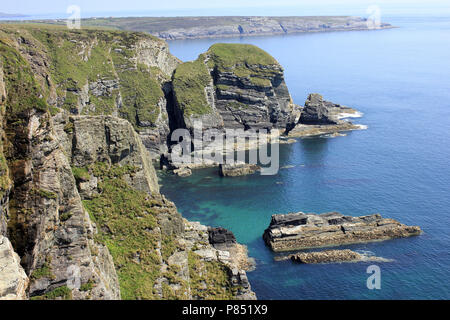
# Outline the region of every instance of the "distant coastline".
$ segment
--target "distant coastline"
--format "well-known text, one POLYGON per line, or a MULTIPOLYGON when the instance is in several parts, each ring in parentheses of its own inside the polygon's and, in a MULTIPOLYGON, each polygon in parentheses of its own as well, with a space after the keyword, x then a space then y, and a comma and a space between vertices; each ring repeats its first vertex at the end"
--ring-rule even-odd
POLYGON ((0 18, 23 18, 27 17, 27 15, 19 14, 12 14, 0 12, 0 18))
MULTIPOLYGON (((303 16, 281 17, 251 16, 204 16, 200 17, 139 17, 117 18, 92 18, 82 19, 81 25, 85 27, 95 27, 116 29, 120 30, 145 32, 166 40, 174 40, 234 37, 277 35, 318 32, 375 30, 393 28, 391 24, 382 22, 378 25, 374 26, 367 22, 366 18, 351 16, 303 16)), ((29 20, 21 22, 52 24, 60 25, 65 24, 66 19, 43 19, 41 20, 29 20)))

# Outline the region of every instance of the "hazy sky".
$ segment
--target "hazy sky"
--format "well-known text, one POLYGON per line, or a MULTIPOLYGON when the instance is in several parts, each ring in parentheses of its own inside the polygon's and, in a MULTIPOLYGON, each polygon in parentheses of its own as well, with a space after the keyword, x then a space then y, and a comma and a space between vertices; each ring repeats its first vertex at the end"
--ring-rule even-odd
MULTIPOLYGON (((112 12, 161 11, 189 9, 208 9, 253 7, 258 8, 275 6, 279 8, 281 7, 308 6, 317 7, 330 5, 337 6, 345 6, 352 5, 360 7, 374 4, 383 5, 412 5, 422 2, 418 0, 340 0, 336 1, 330 0, 218 0, 168 0, 164 1, 158 0, 16 0, 12 1, 6 0, 0 0, 0 12, 30 14, 61 13, 66 13, 66 8, 70 5, 79 5, 83 12, 112 12)), ((448 4, 450 7, 450 0, 431 0, 426 1, 422 1, 423 4, 436 3, 443 5, 448 4)), ((267 15, 271 15, 269 9, 267 15)))

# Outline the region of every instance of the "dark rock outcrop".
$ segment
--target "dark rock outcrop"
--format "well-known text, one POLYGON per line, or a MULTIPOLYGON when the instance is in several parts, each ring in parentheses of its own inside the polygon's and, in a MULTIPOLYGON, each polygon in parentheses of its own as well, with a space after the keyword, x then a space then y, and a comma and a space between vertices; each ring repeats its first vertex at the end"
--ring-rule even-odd
POLYGON ((221 250, 224 248, 233 247, 236 243, 236 239, 233 233, 230 231, 226 229, 222 228, 218 227, 220 228, 208 228, 209 239, 209 243, 214 247, 217 249, 221 250))
POLYGON ((345 106, 324 100, 320 94, 314 93, 309 95, 301 112, 298 123, 288 128, 288 136, 293 137, 324 136, 338 136, 340 132, 364 129, 367 127, 360 125, 356 125, 347 120, 341 120, 350 117, 360 117, 362 114, 356 110, 345 106))
POLYGON ((329 103, 324 101, 322 96, 318 94, 314 93, 309 95, 301 114, 300 118, 299 123, 304 124, 316 125, 320 125, 337 124, 337 120, 332 117, 330 113, 329 107, 329 103))
POLYGON ((269 228, 265 230, 263 237, 267 245, 274 251, 284 251, 297 250, 330 246, 336 246, 348 244, 369 242, 414 236, 421 234, 421 229, 417 226, 406 226, 393 219, 383 218, 378 214, 357 217, 345 216, 336 212, 320 214, 307 214, 300 212, 296 213, 273 215, 271 221, 269 228))

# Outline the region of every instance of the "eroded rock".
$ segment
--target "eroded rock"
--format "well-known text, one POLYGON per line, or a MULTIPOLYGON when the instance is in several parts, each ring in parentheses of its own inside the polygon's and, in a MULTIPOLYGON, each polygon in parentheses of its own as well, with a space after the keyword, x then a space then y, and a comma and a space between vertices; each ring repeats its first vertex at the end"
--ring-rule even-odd
POLYGON ((223 177, 232 177, 243 176, 253 174, 259 170, 260 170, 260 166, 251 164, 243 163, 238 163, 236 164, 221 164, 219 167, 219 175, 223 177))
POLYGON ((309 95, 305 103, 305 107, 303 108, 299 122, 302 124, 318 125, 337 124, 337 120, 332 117, 328 105, 323 101, 323 97, 319 94, 314 93, 309 95))
POLYGON ((20 264, 20 258, 14 250, 8 238, 0 235, 0 300, 22 300, 27 299, 26 291, 28 286, 29 280, 25 272, 20 264))
POLYGON ((321 214, 307 214, 301 212, 287 214, 273 215, 269 228, 265 230, 263 237, 267 245, 274 251, 284 251, 331 246, 336 246, 348 244, 369 242, 414 236, 421 234, 421 229, 417 226, 406 226, 393 219, 383 218, 378 214, 357 217, 345 216, 339 213, 334 212, 321 214))
POLYGON ((329 263, 344 262, 356 262, 362 260, 362 256, 358 253, 351 250, 345 249, 347 250, 331 250, 315 252, 304 252, 291 255, 290 259, 294 262, 306 264, 329 263))

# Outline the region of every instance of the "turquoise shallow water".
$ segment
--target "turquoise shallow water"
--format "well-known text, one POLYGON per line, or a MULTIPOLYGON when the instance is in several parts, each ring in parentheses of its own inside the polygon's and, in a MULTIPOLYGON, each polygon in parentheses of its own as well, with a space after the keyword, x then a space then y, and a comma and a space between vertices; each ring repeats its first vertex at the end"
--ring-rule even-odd
POLYGON ((295 102, 302 105, 309 92, 320 92, 328 100, 353 107, 363 112, 364 116, 354 122, 368 125, 368 130, 350 132, 347 137, 302 139, 296 144, 280 146, 281 166, 291 165, 295 167, 281 170, 277 176, 251 176, 229 179, 218 178, 216 169, 198 170, 190 177, 184 179, 161 173, 162 192, 175 203, 185 217, 208 225, 225 227, 233 231, 240 242, 248 246, 250 256, 256 258, 257 268, 248 275, 254 290, 260 299, 450 299, 450 291, 450 132, 450 16, 392 17, 383 18, 401 28, 369 32, 343 32, 235 39, 177 41, 170 43, 172 53, 184 60, 193 59, 215 42, 243 42, 258 45, 270 53, 284 66, 287 84, 295 102), (357 250, 368 250, 379 256, 395 260, 389 263, 381 263, 382 290, 368 290, 366 284, 368 263, 315 265, 295 265, 288 262, 274 262, 272 253, 265 246, 261 237, 273 214, 298 211, 313 212, 337 211, 350 215, 363 215, 377 212, 405 223, 422 227, 424 234, 418 237, 367 244, 347 246, 357 250))

